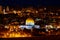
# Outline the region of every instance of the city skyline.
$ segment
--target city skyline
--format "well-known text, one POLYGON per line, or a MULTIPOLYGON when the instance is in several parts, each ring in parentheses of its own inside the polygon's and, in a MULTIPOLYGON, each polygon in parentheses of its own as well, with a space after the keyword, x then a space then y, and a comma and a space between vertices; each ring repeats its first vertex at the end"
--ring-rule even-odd
POLYGON ((21 38, 19 39, 23 38, 25 40, 26 37, 28 40, 30 40, 28 38, 36 39, 36 38, 38 39, 37 40, 42 38, 43 39, 47 38, 50 39, 56 39, 53 37, 59 38, 60 40, 60 36, 57 35, 60 35, 60 8, 59 4, 60 6, 60 1, 53 0, 55 1, 51 0, 0 0, 0 38, 15 38, 13 39, 17 38, 21 38), (40 37, 38 38, 36 37, 40 37))

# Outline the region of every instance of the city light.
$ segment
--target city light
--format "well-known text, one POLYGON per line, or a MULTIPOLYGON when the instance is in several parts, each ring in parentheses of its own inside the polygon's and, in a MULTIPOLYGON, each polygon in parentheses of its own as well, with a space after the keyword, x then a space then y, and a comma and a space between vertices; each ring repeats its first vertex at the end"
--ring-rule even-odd
POLYGON ((28 34, 27 32, 27 34, 23 32, 7 32, 9 33, 4 33, 4 37, 3 35, 2 38, 12 38, 23 37, 31 37, 31 34, 28 34), (23 33, 23 34, 22 35, 22 33, 23 33))
POLYGON ((25 37, 32 37, 39 36, 43 35, 41 36, 48 35, 60 35, 60 18, 59 20, 60 16, 60 15, 58 11, 57 10, 59 9, 54 9, 56 10, 49 8, 51 9, 44 7, 43 8, 37 7, 38 8, 29 7, 23 8, 25 7, 20 8, 16 8, 12 7, 12 8, 9 6, 5 6, 7 7, 0 6, 0 38, 12 38, 25 37), (52 10, 53 10, 53 11, 52 12, 52 10))

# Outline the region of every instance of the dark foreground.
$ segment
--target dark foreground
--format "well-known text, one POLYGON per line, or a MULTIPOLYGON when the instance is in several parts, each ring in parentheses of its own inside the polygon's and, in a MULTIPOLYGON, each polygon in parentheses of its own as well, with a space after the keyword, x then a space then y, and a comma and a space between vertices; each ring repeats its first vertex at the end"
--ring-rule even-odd
MULTIPOLYGON (((3 38, 3 40, 60 40, 60 36, 58 35, 59 36, 53 35, 49 36, 45 36, 33 37, 26 37, 14 38, 3 38)), ((1 40, 2 40, 2 39, 1 38, 1 40)))

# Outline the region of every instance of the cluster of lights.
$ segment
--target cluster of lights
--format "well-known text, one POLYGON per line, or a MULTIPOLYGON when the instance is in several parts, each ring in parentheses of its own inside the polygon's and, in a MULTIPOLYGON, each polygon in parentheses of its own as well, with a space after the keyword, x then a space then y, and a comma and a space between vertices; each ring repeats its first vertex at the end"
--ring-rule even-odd
POLYGON ((11 31, 3 34, 5 35, 1 37, 4 38, 12 38, 23 37, 31 37, 31 34, 28 34, 27 32, 27 34, 23 32, 11 32, 11 31))

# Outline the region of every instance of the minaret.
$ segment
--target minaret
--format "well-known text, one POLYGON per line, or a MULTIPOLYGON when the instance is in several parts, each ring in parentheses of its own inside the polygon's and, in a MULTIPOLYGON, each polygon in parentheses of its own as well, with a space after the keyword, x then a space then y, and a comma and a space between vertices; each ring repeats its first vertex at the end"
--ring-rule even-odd
POLYGON ((6 9, 7 13, 9 10, 9 6, 7 6, 6 9))
POLYGON ((3 14, 5 14, 5 9, 3 9, 3 14))
POLYGON ((0 6, 0 13, 3 13, 2 10, 3 9, 1 5, 0 6))
POLYGON ((5 8, 3 10, 3 14, 7 14, 5 8))

